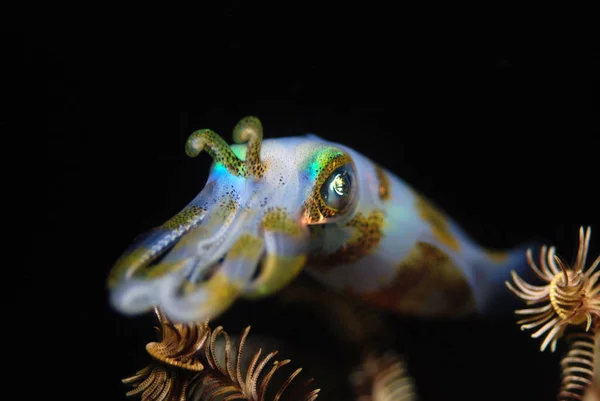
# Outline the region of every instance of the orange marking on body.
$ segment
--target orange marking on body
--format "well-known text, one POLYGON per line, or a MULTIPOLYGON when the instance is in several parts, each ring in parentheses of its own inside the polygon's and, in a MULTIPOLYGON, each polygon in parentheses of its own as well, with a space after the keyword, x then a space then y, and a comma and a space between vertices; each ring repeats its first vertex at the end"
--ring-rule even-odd
POLYGON ((349 241, 334 252, 326 254, 311 254, 307 265, 324 270, 328 270, 336 266, 348 264, 355 262, 364 256, 373 252, 379 244, 383 236, 384 213, 380 210, 373 210, 367 218, 361 213, 357 213, 345 226, 353 229, 353 234, 349 241))
POLYGON ((487 251, 486 254, 491 261, 498 263, 504 262, 506 261, 508 257, 508 253, 503 251, 487 251))
POLYGON ((431 244, 421 242, 417 242, 415 247, 411 250, 405 259, 396 266, 396 275, 390 283, 376 290, 363 293, 354 293, 368 302, 387 309, 408 314, 429 314, 435 316, 453 315, 462 312, 475 311, 475 301, 469 284, 460 270, 446 253, 431 244), (439 300, 432 303, 431 297, 436 293, 440 294, 439 300))
POLYGON ((443 244, 447 246, 451 249, 457 252, 460 250, 460 244, 457 238, 450 232, 448 220, 444 213, 435 208, 434 206, 421 196, 416 196, 415 206, 421 218, 428 222, 432 230, 433 235, 443 244))
POLYGON ((375 164, 374 166, 378 182, 378 194, 380 199, 384 201, 389 200, 391 197, 390 182, 389 178, 386 173, 379 165, 375 164))

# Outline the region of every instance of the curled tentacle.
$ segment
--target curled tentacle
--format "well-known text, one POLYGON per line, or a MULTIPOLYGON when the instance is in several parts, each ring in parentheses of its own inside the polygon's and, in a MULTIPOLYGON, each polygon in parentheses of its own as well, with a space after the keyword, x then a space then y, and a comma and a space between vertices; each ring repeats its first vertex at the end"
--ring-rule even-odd
POLYGON ((262 178, 266 168, 265 164, 260 160, 260 156, 263 134, 262 124, 258 118, 252 116, 248 116, 240 120, 235 127, 233 131, 233 138, 236 143, 247 143, 246 157, 245 161, 248 174, 258 179, 262 178))
POLYGON ((228 171, 237 176, 243 177, 247 176, 248 171, 245 163, 237 157, 225 140, 215 132, 209 129, 202 129, 194 132, 189 136, 185 146, 186 154, 191 157, 196 157, 202 150, 206 150, 209 154, 216 162, 221 163, 226 167, 228 171))

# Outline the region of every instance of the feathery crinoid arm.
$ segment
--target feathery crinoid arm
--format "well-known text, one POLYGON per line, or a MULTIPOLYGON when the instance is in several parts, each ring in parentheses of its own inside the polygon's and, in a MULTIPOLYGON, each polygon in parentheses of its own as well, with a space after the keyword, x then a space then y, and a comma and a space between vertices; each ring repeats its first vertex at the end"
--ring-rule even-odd
POLYGON ((598 358, 598 342, 600 334, 599 326, 595 326, 590 330, 585 332, 581 331, 570 334, 567 338, 569 345, 569 349, 561 361, 561 385, 558 399, 561 401, 578 400, 591 401, 596 401, 600 399, 600 389, 598 379, 598 364, 600 361, 598 358))
POLYGON ((572 267, 555 254, 555 248, 543 246, 540 251, 539 267, 534 260, 531 250, 527 250, 527 257, 530 267, 545 284, 540 286, 528 283, 513 271, 512 276, 514 283, 506 282, 508 289, 525 301, 529 308, 516 310, 517 315, 524 316, 517 322, 523 330, 535 329, 532 338, 543 337, 540 350, 544 351, 549 345, 551 351, 555 351, 558 342, 569 328, 574 332, 570 337, 574 340, 569 343, 569 349, 561 364, 562 374, 562 383, 559 395, 559 400, 581 399, 590 385, 598 362, 594 352, 595 344, 597 344, 600 325, 600 271, 595 271, 600 264, 600 255, 586 270, 586 263, 592 229, 581 227, 579 233, 579 245, 575 262, 572 267))
POLYGON ((593 359, 593 370, 592 383, 587 389, 584 394, 584 401, 600 401, 600 331, 597 331, 595 339, 593 359))
POLYGON ((413 401, 418 398, 414 382, 406 367, 404 357, 393 350, 396 334, 389 318, 386 314, 355 298, 331 291, 306 277, 301 277, 284 290, 280 295, 279 299, 286 304, 299 304, 313 311, 311 317, 321 322, 333 336, 336 345, 345 355, 353 368, 348 383, 353 391, 356 401, 413 401))
POLYGON ((155 312, 159 320, 161 341, 150 343, 145 347, 153 359, 153 363, 122 382, 135 387, 127 393, 128 396, 141 395, 141 401, 198 401, 218 399, 228 400, 267 401, 313 401, 318 397, 319 389, 308 390, 302 385, 292 385, 295 378, 302 372, 301 368, 294 370, 277 390, 269 383, 279 369, 290 363, 289 359, 271 362, 278 352, 270 352, 261 358, 262 349, 258 349, 249 360, 243 353, 250 327, 246 328, 236 347, 232 346, 231 339, 221 326, 211 330, 207 322, 200 324, 184 324, 172 322, 156 308, 155 312), (221 336, 223 341, 218 341, 221 336), (293 394, 293 398, 288 397, 293 394))
POLYGON ((532 335, 534 339, 546 334, 541 346, 542 352, 549 344, 553 352, 556 347, 557 341, 563 334, 567 326, 585 324, 586 331, 592 327, 594 321, 600 320, 600 286, 598 282, 600 271, 594 272, 600 263, 600 255, 586 271, 585 267, 591 233, 590 227, 585 230, 581 226, 579 234, 579 246, 576 261, 572 267, 555 254, 555 248, 543 246, 540 252, 540 267, 534 262, 531 250, 527 252, 528 261, 532 269, 540 279, 544 281, 546 285, 538 286, 526 282, 513 271, 512 276, 514 283, 506 282, 507 287, 528 305, 537 305, 534 307, 516 311, 516 314, 526 316, 517 322, 523 330, 538 328, 532 335))
POLYGON ((402 359, 393 352, 389 352, 378 357, 374 354, 370 354, 365 357, 362 364, 354 371, 351 380, 357 394, 356 401, 417 401, 417 396, 413 380, 409 375, 402 359))

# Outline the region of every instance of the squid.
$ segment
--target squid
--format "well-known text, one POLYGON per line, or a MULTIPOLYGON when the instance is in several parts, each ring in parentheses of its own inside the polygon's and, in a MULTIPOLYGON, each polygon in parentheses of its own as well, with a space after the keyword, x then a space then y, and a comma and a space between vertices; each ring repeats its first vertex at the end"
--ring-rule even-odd
POLYGON ((214 159, 206 184, 196 197, 174 217, 137 239, 116 262, 108 277, 110 301, 116 310, 129 315, 141 314, 158 307, 175 322, 197 322, 215 318, 226 311, 239 299, 255 299, 270 296, 282 290, 302 272, 334 291, 358 298, 373 306, 400 314, 429 317, 449 317, 491 312, 504 303, 505 283, 512 269, 522 274, 528 270, 525 247, 517 246, 503 251, 487 249, 477 243, 452 219, 396 175, 349 147, 328 141, 312 134, 263 140, 263 128, 258 118, 249 116, 240 120, 233 130, 234 145, 230 145, 213 130, 203 129, 193 132, 187 140, 185 149, 188 156, 196 158, 203 150, 214 159))

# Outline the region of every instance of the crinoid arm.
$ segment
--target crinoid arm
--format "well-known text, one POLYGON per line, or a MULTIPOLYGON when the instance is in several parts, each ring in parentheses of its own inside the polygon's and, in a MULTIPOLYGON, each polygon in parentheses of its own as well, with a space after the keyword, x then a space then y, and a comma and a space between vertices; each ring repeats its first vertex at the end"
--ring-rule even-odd
POLYGON ((544 351, 549 344, 552 351, 556 350, 557 342, 562 336, 569 325, 585 325, 585 331, 589 330, 596 320, 600 319, 600 286, 598 282, 600 271, 595 271, 600 263, 600 255, 588 269, 585 268, 591 233, 590 227, 585 230, 581 227, 579 233, 579 245, 575 263, 571 267, 555 254, 555 248, 543 246, 540 252, 540 267, 534 262, 531 249, 527 251, 527 257, 530 267, 545 284, 539 286, 533 285, 524 281, 515 271, 511 272, 514 283, 506 282, 507 288, 532 307, 525 309, 517 310, 516 314, 524 317, 516 323, 520 325, 522 330, 537 329, 531 336, 535 338, 544 336, 540 349, 544 351))
POLYGON ((538 287, 526 282, 513 271, 512 276, 514 284, 506 282, 507 288, 532 307, 516 311, 516 315, 525 316, 518 322, 522 330, 537 329, 531 336, 535 338, 544 336, 540 349, 544 351, 549 344, 551 351, 555 351, 558 342, 569 329, 575 333, 569 334, 571 341, 568 350, 561 363, 562 383, 558 397, 559 401, 578 400, 593 396, 593 376, 599 362, 594 351, 598 341, 598 332, 600 325, 600 287, 599 283, 600 271, 595 271, 600 263, 599 255, 587 270, 586 263, 591 233, 590 226, 585 230, 581 227, 579 233, 579 245, 574 265, 569 265, 556 255, 554 247, 549 248, 545 246, 540 249, 540 267, 534 262, 531 250, 527 251, 527 259, 532 269, 545 284, 538 287))
POLYGON ((591 398, 594 392, 598 392, 598 386, 600 383, 595 382, 599 362, 597 352, 600 331, 597 326, 592 329, 584 332, 574 333, 568 336, 569 344, 569 350, 561 361, 561 376, 562 374, 561 386, 558 398, 559 401, 584 400, 591 398))
MULTIPOLYGON (((250 327, 245 330, 234 353, 229 335, 220 326, 212 331, 207 322, 200 324, 188 324, 172 323, 160 310, 154 309, 160 325, 158 328, 162 341, 150 343, 145 347, 153 359, 153 363, 129 378, 122 380, 126 384, 130 385, 134 388, 127 392, 128 397, 141 395, 142 401, 199 401, 219 399, 226 400, 271 401, 285 401, 292 383, 301 372, 301 368, 296 369, 283 380, 283 384, 276 389, 269 384, 277 371, 291 362, 287 359, 281 361, 273 360, 278 351, 270 352, 261 358, 262 350, 255 352, 249 360, 243 353, 250 327), (224 341, 219 342, 220 336, 224 341)), ((314 401, 319 393, 319 389, 307 390, 304 385, 300 390, 302 395, 293 398, 294 401, 314 401)), ((299 391, 297 385, 294 391, 299 391)))
POLYGON ((417 401, 417 396, 413 379, 409 375, 402 359, 394 353, 389 352, 382 355, 378 355, 374 353, 367 354, 362 363, 355 371, 352 376, 351 381, 355 390, 357 401, 417 401))
POLYGON ((354 366, 349 383, 355 395, 354 401, 413 401, 417 399, 414 381, 407 371, 403 357, 392 351, 395 334, 384 314, 359 300, 332 292, 305 277, 296 281, 280 294, 280 301, 291 304, 296 303, 312 309, 311 318, 324 324, 335 338, 336 345, 351 359, 354 366))
POLYGON ((600 401, 600 333, 596 330, 595 346, 594 353, 593 376, 591 385, 587 389, 584 394, 583 401, 600 401))
POLYGON ((133 389, 127 392, 126 396, 135 396, 140 395, 142 401, 183 401, 187 400, 187 392, 190 382, 196 373, 204 370, 204 366, 200 360, 199 352, 204 346, 210 334, 208 323, 192 325, 173 323, 156 307, 155 314, 160 325, 156 327, 159 333, 160 341, 148 343, 146 349, 153 359, 153 363, 140 371, 133 376, 123 380, 125 384, 131 385, 133 389))

